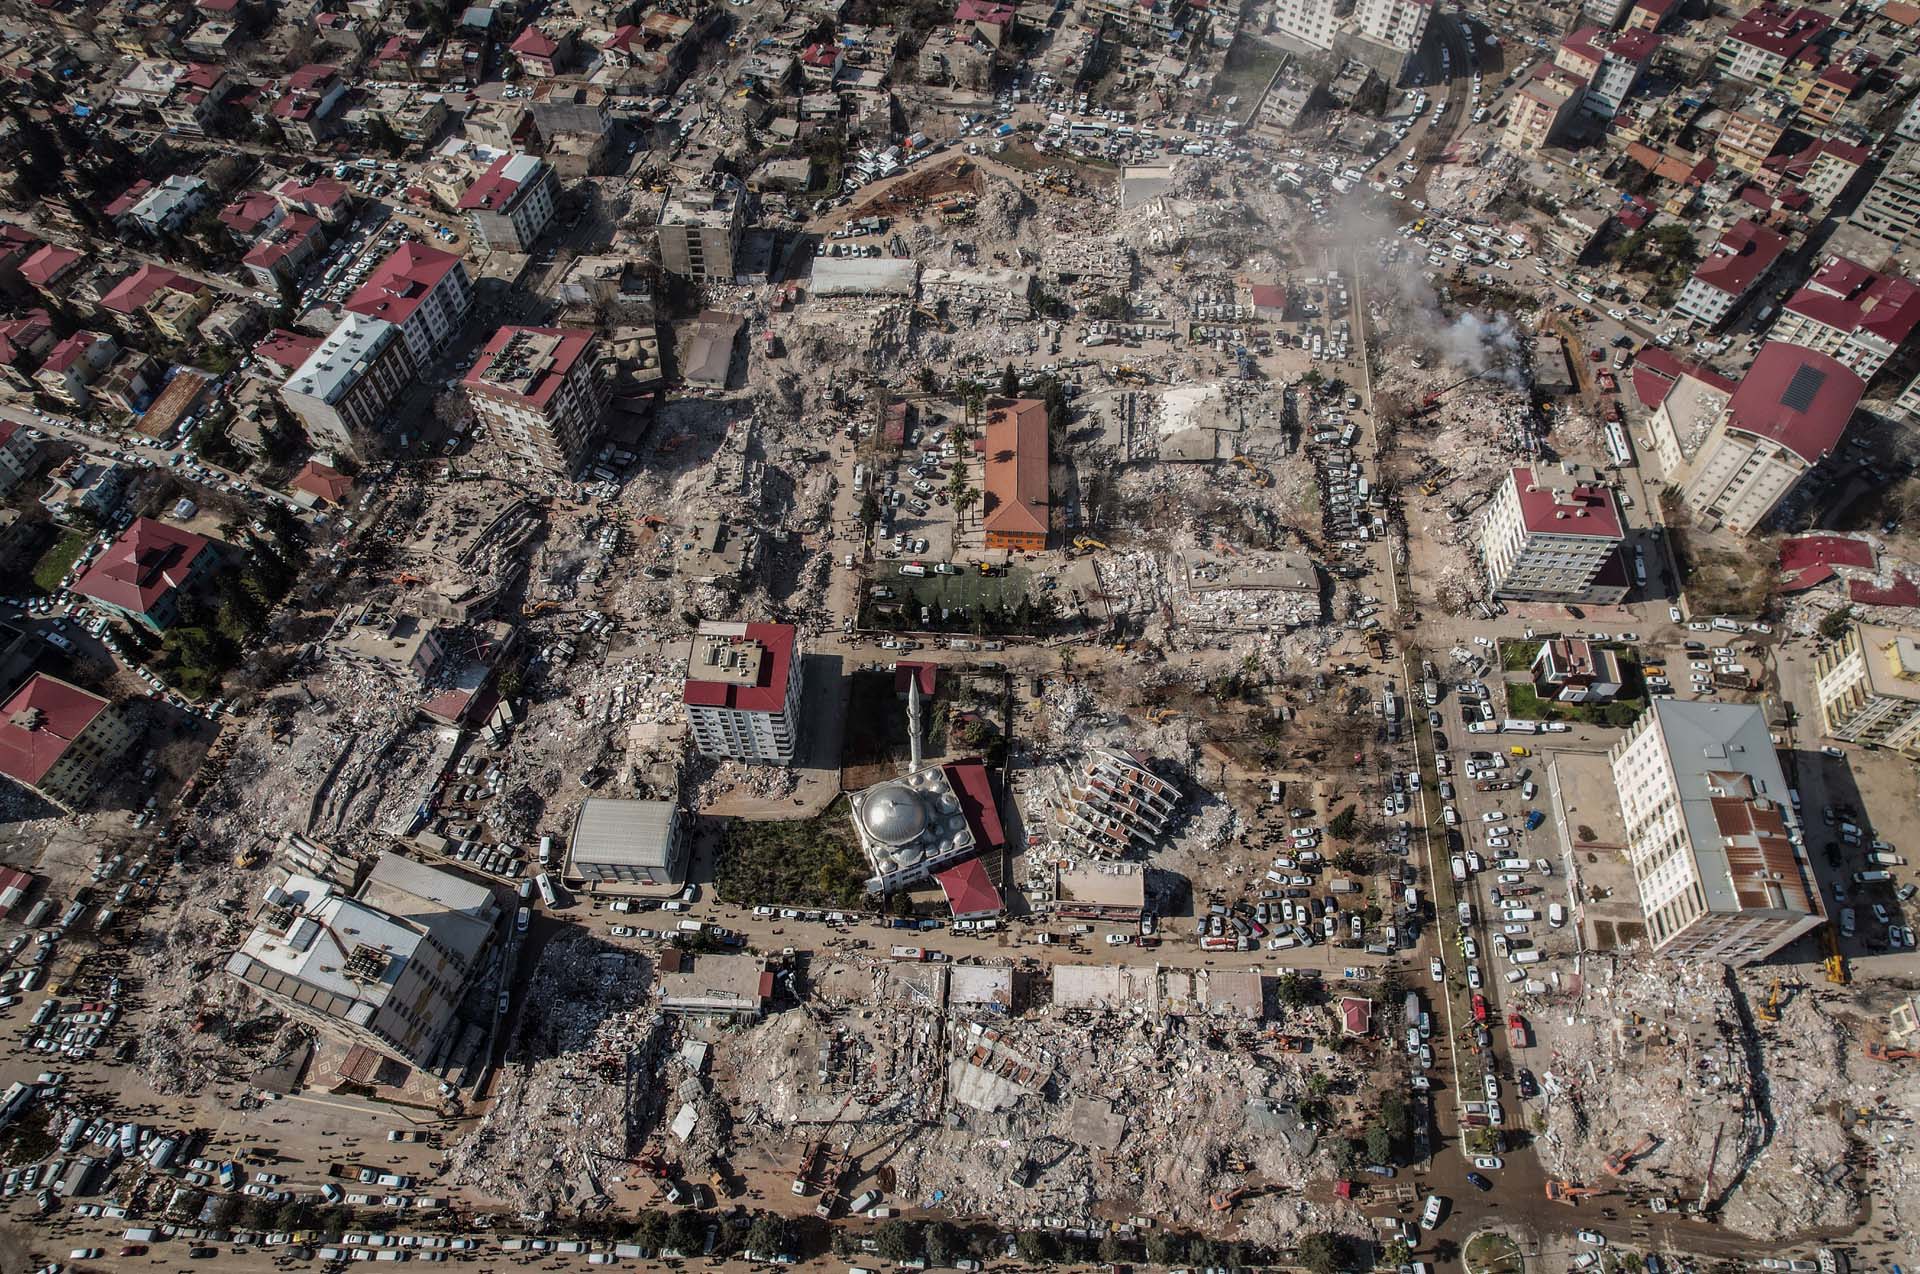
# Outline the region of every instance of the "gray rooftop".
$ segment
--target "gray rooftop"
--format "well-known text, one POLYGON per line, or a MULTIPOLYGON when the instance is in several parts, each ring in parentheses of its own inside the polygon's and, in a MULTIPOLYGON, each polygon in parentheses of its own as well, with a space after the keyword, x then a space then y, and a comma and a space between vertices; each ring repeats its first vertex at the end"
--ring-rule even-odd
POLYGON ((666 869, 669 865, 672 830, 678 807, 672 802, 592 798, 584 802, 575 820, 571 846, 571 862, 666 869))

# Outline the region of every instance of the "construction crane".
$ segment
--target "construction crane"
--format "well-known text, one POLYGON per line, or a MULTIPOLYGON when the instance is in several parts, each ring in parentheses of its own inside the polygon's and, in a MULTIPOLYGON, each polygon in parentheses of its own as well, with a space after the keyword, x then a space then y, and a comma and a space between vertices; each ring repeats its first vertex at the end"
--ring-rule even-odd
POLYGON ((1584 1186, 1568 1181, 1556 1179, 1548 1179, 1545 1183, 1545 1196, 1550 1201, 1576 1206, 1581 1198, 1606 1193, 1602 1188, 1584 1186))
POLYGON ((1478 378, 1479 373, 1470 373, 1426 395, 1418 406, 1407 414, 1409 419, 1419 419, 1431 411, 1446 394, 1467 383, 1478 378))
POLYGON ((1630 1168, 1636 1161, 1652 1151, 1659 1145, 1659 1139, 1651 1134, 1646 1134, 1631 1147, 1617 1151, 1603 1162, 1603 1169, 1608 1175, 1619 1176, 1630 1168))
POLYGON ((1247 470, 1256 486, 1264 488, 1272 486, 1273 477, 1244 454, 1233 456, 1233 463, 1247 470))
POLYGON ((1868 1041, 1863 1046, 1863 1055, 1870 1060, 1888 1063, 1898 1061, 1920 1059, 1920 1050, 1905 1048, 1893 1048, 1878 1042, 1868 1041))
POLYGON ((1782 1001, 1783 987, 1781 980, 1777 977, 1772 980, 1766 1000, 1756 1011, 1756 1015, 1760 1020, 1772 1023, 1779 1022, 1779 1009, 1782 1001))

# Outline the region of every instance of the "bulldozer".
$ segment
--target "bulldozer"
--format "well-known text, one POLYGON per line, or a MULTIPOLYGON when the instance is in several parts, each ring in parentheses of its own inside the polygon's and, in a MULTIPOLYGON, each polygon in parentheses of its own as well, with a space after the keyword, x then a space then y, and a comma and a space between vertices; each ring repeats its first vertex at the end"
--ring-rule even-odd
POLYGON ((1920 1059, 1920 1050, 1888 1046, 1874 1041, 1869 1041, 1863 1044, 1863 1055, 1870 1060, 1888 1063, 1898 1061, 1920 1059))
POLYGON ((1559 1179, 1548 1179, 1545 1183, 1545 1196, 1550 1201, 1576 1206, 1581 1198, 1606 1193, 1602 1188, 1585 1186, 1559 1179))
POLYGON ((1247 1192, 1247 1187, 1243 1185, 1229 1191, 1213 1194, 1209 1200, 1209 1206, 1212 1211, 1218 1213, 1230 1212, 1234 1206, 1247 1192))
POLYGON ((549 598, 532 602, 527 609, 528 617, 534 617, 547 613, 560 608, 560 603, 549 598))

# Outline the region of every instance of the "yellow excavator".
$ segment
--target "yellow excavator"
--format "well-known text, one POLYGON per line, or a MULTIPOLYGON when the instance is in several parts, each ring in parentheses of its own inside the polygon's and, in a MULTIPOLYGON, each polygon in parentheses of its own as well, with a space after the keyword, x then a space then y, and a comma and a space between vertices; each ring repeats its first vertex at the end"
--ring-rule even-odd
POLYGON ((1110 547, 1102 541, 1083 536, 1074 538, 1072 548, 1077 553, 1083 553, 1095 550, 1106 550, 1110 547))
POLYGON ((1766 1000, 1756 1011, 1756 1015, 1760 1020, 1776 1024, 1779 1020, 1779 1010, 1783 996, 1783 986, 1781 980, 1776 977, 1772 981, 1766 1000))
POLYGON ((1256 485, 1263 488, 1270 487, 1273 481, 1272 475, 1257 465, 1245 454, 1234 456, 1233 462, 1248 471, 1256 485))

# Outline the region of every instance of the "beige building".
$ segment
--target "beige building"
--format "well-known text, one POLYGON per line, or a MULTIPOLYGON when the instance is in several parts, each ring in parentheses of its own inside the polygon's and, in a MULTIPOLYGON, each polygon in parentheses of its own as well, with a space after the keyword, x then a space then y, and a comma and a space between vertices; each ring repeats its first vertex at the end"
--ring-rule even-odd
POLYGON ((0 772, 70 813, 89 805, 135 740, 135 729, 121 709, 106 699, 48 675, 34 674, 0 708, 0 772))
POLYGON ((1755 706, 1656 698, 1632 729, 1609 752, 1626 838, 1625 853, 1636 880, 1653 950, 1670 958, 1744 965, 1767 956, 1826 923, 1818 883, 1804 849, 1762 708, 1755 706))
POLYGON ((487 426, 489 441, 525 467, 570 476, 582 466, 598 436, 610 389, 599 367, 599 340, 591 331, 563 328, 503 327, 496 332, 463 381, 478 420, 487 426))
POLYGON ((1625 538, 1622 509, 1613 490, 1594 481, 1575 481, 1571 475, 1530 468, 1514 468, 1496 490, 1482 523, 1481 552, 1493 595, 1510 600, 1613 604, 1623 599, 1628 585, 1619 552, 1625 538))
POLYGON ((1579 109, 1583 99, 1584 84, 1578 77, 1558 66, 1540 66, 1514 95, 1502 143, 1508 150, 1521 154, 1533 153, 1551 144, 1579 109))
POLYGON ((667 271, 697 280, 714 279, 730 283, 735 273, 735 259, 744 226, 743 200, 737 191, 704 187, 677 187, 667 195, 658 218, 657 233, 662 265, 667 271))
POLYGON ((1814 682, 1824 733, 1838 740, 1894 750, 1914 759, 1920 759, 1920 633, 1855 622, 1837 644, 1819 654, 1814 665, 1814 682))
POLYGON ((412 384, 415 368, 397 324, 350 312, 281 386, 281 398, 302 422, 313 444, 350 455, 359 454, 358 435, 379 435, 385 426, 388 406, 412 384))

